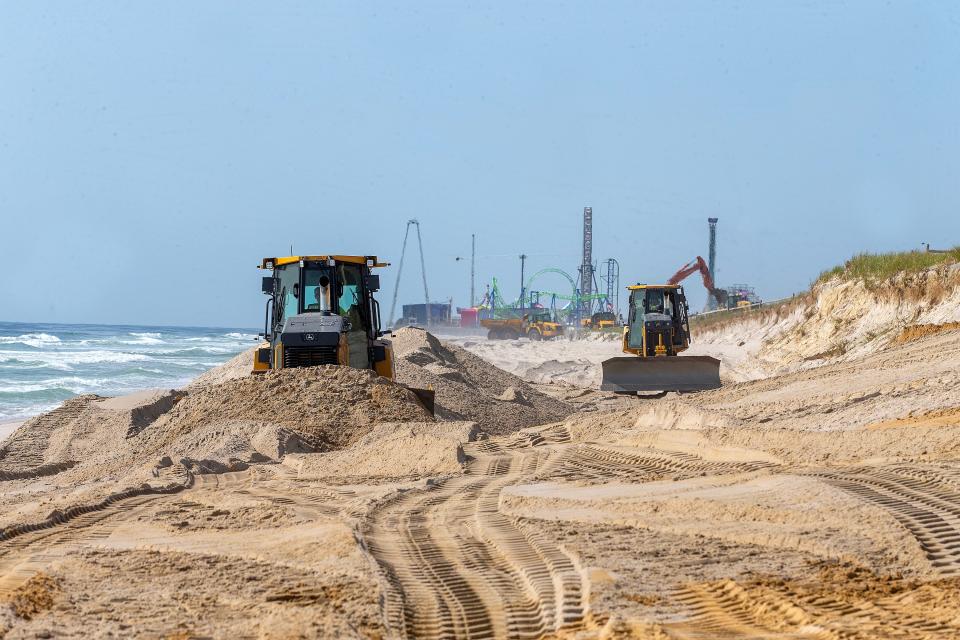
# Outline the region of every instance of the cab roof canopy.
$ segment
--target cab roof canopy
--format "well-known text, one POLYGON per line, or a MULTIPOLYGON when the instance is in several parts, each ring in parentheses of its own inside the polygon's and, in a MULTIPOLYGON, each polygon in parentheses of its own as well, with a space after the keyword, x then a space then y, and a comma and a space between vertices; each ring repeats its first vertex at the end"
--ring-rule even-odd
POLYGON ((638 284, 626 286, 627 290, 658 289, 678 289, 683 286, 679 284, 638 284))
POLYGON ((337 262, 360 264, 365 264, 372 268, 388 267, 390 263, 383 263, 379 262, 376 256, 325 255, 305 255, 303 256, 269 257, 263 259, 258 268, 263 269, 273 269, 274 267, 297 263, 301 261, 322 261, 333 260, 337 262))

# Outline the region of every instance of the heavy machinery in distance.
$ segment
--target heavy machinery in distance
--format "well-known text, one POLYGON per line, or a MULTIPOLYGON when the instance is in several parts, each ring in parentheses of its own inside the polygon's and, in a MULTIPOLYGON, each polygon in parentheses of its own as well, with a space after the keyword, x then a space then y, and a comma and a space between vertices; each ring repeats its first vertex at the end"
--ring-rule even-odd
MULTIPOLYGON (((288 368, 334 365, 374 370, 380 376, 393 380, 395 376, 392 342, 382 338, 380 308, 373 294, 379 290, 379 276, 372 273, 372 269, 390 266, 378 261, 377 256, 321 255, 264 258, 258 268, 271 271, 273 275, 262 277, 262 292, 269 296, 265 310, 264 341, 254 353, 253 374, 288 368)), ((411 388, 427 409, 433 411, 434 390, 411 388)))
POLYGON ((725 291, 716 287, 713 277, 706 262, 701 256, 697 256, 696 258, 679 269, 667 282, 668 285, 678 285, 689 276, 699 271, 701 275, 704 286, 710 296, 715 299, 719 308, 725 308, 727 304, 727 295, 725 291))
POLYGON ((629 315, 623 330, 622 351, 632 355, 612 358, 603 362, 601 389, 622 393, 634 393, 642 391, 697 391, 721 387, 719 375, 720 360, 707 356, 679 356, 690 346, 689 309, 682 286, 677 284, 655 285, 638 284, 629 287, 629 315))
POLYGON ((717 287, 715 283, 706 261, 700 255, 685 265, 668 280, 667 284, 679 284, 689 276, 699 271, 705 288, 711 298, 716 301, 716 309, 737 309, 752 306, 761 302, 754 292, 753 288, 746 285, 733 285, 725 289, 717 287))
POLYGON ((618 323, 618 319, 615 313, 611 311, 594 312, 590 317, 581 320, 583 328, 599 330, 616 327, 618 323))
POLYGON ((522 336, 526 336, 532 340, 539 340, 550 339, 562 335, 564 330, 563 325, 555 321, 548 309, 531 309, 520 318, 492 319, 494 318, 484 319, 480 321, 481 326, 488 329, 488 339, 516 339, 522 336))

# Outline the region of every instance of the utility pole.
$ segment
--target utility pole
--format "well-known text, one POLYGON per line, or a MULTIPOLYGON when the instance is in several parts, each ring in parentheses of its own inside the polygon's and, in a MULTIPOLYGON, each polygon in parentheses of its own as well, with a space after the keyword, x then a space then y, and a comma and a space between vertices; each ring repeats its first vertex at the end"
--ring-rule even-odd
MULTIPOLYGON (((709 232, 708 259, 708 268, 710 275, 714 282, 714 286, 718 287, 716 273, 716 230, 718 218, 714 217, 708 218, 709 232)), ((708 309, 712 310, 717 308, 717 303, 713 296, 708 296, 708 309)))
POLYGON ((520 300, 520 308, 521 314, 525 306, 525 290, 524 279, 525 261, 527 257, 525 254, 521 254, 519 257, 521 261, 521 277, 520 300))
POLYGON ((471 308, 475 308, 475 234, 471 234, 471 258, 470 303, 471 308))

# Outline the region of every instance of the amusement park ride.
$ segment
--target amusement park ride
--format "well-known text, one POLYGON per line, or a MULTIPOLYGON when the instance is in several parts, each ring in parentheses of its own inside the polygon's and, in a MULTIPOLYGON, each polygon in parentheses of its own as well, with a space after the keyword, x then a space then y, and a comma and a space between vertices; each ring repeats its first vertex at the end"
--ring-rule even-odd
POLYGON ((585 319, 591 318, 594 314, 603 312, 618 313, 616 303, 619 286, 619 274, 616 260, 610 259, 605 264, 604 275, 611 274, 607 291, 594 293, 584 294, 570 274, 560 268, 545 268, 534 273, 525 283, 523 300, 518 299, 509 301, 504 298, 496 278, 491 283, 478 306, 486 309, 491 318, 506 318, 522 316, 523 310, 536 309, 546 309, 557 322, 573 326, 580 326, 585 319), (559 275, 569 283, 571 289, 566 293, 535 288, 535 284, 538 279, 549 274, 559 275))

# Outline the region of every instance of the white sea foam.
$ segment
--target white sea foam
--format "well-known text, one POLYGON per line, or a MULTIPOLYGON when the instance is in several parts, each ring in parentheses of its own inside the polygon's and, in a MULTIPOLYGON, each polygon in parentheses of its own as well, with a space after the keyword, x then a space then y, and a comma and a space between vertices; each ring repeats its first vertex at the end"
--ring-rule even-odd
POLYGON ((32 393, 59 389, 68 391, 72 393, 81 393, 91 390, 101 388, 110 383, 110 379, 98 378, 66 377, 41 380, 27 383, 18 383, 0 379, 0 393, 32 393))
POLYGON ((165 344, 165 340, 161 339, 161 333, 142 333, 132 332, 127 335, 134 337, 134 340, 121 340, 121 344, 134 345, 152 345, 165 344))
POLYGON ((145 354, 103 350, 85 351, 32 352, 26 351, 0 351, 0 363, 7 362, 39 363, 55 368, 59 365, 70 365, 108 363, 123 363, 149 360, 153 359, 145 354))
MULTIPOLYGON (((159 386, 184 386, 197 374, 221 363, 253 342, 254 333, 242 330, 214 330, 169 328, 66 325, 52 334, 50 325, 14 325, 10 322, 5 335, 0 335, 0 419, 28 417, 49 409, 74 394, 93 393, 108 396, 159 386)), ((0 323, 0 332, 5 331, 4 323, 0 323)))
POLYGON ((26 334, 15 337, 7 336, 0 336, 0 344, 22 344, 33 347, 40 348, 50 345, 60 343, 60 339, 56 336, 44 333, 39 333, 35 334, 26 334))

